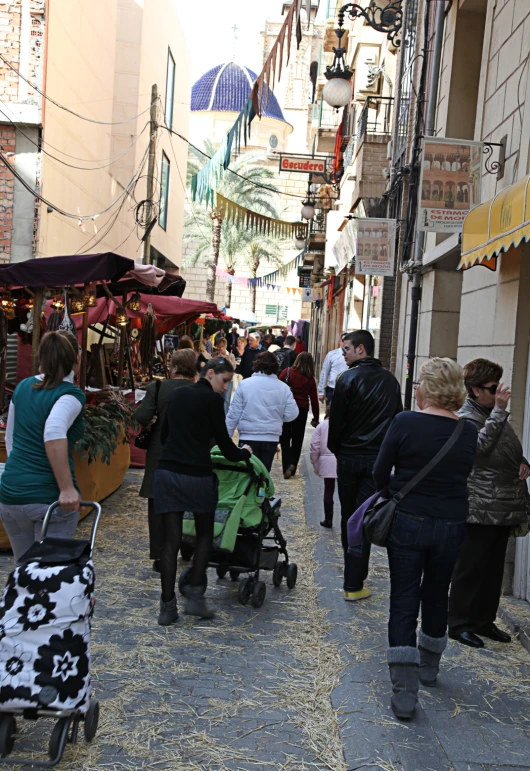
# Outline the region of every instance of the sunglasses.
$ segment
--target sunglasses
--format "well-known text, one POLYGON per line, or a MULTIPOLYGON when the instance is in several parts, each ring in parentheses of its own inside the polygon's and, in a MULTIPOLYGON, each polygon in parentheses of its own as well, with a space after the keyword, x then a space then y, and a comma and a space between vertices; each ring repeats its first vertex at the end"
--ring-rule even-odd
POLYGON ((495 395, 498 389, 499 385, 500 384, 494 384, 490 386, 482 386, 480 387, 481 389, 486 391, 491 395, 495 395))

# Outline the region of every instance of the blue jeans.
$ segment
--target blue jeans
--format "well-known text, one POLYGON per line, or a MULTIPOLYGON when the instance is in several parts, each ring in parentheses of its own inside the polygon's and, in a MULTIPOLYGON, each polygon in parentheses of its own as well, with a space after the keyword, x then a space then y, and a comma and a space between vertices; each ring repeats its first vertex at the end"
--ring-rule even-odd
POLYGON ((390 603, 390 615, 388 627, 389 646, 416 646, 416 628, 421 605, 421 626, 424 633, 434 638, 444 637, 447 629, 449 587, 454 568, 466 535, 466 522, 410 514, 397 511, 387 544, 391 588, 390 603))
POLYGON ((333 387, 326 386, 325 391, 326 404, 330 405, 333 398, 335 388, 333 387))
POLYGON ((362 545, 348 552, 347 529, 347 521, 360 505, 376 492, 373 477, 373 468, 376 457, 358 457, 351 460, 337 457, 337 474, 338 490, 341 507, 341 538, 345 557, 344 580, 344 591, 353 592, 361 590, 368 574, 370 553, 370 544, 366 539, 362 545))

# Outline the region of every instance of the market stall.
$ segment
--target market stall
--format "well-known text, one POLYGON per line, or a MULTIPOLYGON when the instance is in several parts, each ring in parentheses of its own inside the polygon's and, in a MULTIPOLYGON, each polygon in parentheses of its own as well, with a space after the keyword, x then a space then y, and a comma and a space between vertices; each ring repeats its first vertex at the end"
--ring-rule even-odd
MULTIPOLYGON (((83 497, 88 500, 101 500, 119 487, 130 462, 129 437, 137 388, 153 377, 157 368, 160 377, 166 375, 166 360, 156 341, 160 335, 194 319, 202 312, 216 312, 216 305, 181 299, 186 283, 180 276, 170 274, 153 266, 140 265, 127 258, 111 253, 92 255, 78 255, 32 260, 0 267, 0 404, 5 411, 10 394, 19 380, 38 371, 37 353, 41 335, 48 329, 69 329, 77 334, 81 349, 79 384, 87 394, 86 431, 76 450, 76 474, 83 497), (7 381, 6 372, 8 336, 18 332, 17 382, 7 381)), ((4 436, 0 429, 0 463, 5 460, 4 436)))

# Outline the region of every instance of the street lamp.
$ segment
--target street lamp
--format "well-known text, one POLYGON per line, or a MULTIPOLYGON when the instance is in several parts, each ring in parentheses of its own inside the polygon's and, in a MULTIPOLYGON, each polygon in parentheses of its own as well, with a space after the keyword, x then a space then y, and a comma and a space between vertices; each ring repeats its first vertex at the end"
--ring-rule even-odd
POLYGON ((370 0, 368 7, 364 8, 356 3, 347 3, 341 7, 338 13, 338 27, 335 31, 339 42, 338 48, 333 47, 334 57, 332 64, 327 66, 325 76, 328 81, 322 92, 323 99, 328 104, 336 109, 346 106, 351 98, 351 79, 354 73, 345 62, 346 49, 342 45, 342 39, 345 33, 344 19, 347 12, 351 19, 362 16, 372 28, 380 32, 386 33, 389 40, 396 46, 401 45, 398 36, 403 22, 402 0, 370 0))
POLYGON ((303 206, 301 212, 301 218, 308 220, 312 220, 315 216, 316 212, 315 205, 316 201, 312 198, 308 196, 308 198, 303 202, 303 206))
POLYGON ((300 222, 295 224, 295 245, 298 250, 302 250, 306 247, 307 235, 307 227, 304 223, 300 222))

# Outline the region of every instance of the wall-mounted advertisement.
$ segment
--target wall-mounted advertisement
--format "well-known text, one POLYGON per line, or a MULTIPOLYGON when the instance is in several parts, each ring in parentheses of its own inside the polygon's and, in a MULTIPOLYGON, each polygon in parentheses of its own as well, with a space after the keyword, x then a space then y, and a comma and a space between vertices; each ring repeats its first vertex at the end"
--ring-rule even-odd
POLYGON ((396 219, 363 218, 357 220, 357 243, 355 273, 361 275, 394 276, 394 271, 396 232, 396 219))
POLYGON ((480 203, 480 189, 483 143, 425 136, 420 186, 421 194, 418 222, 418 230, 434 232, 457 232, 461 231, 464 220, 471 209, 480 203))

